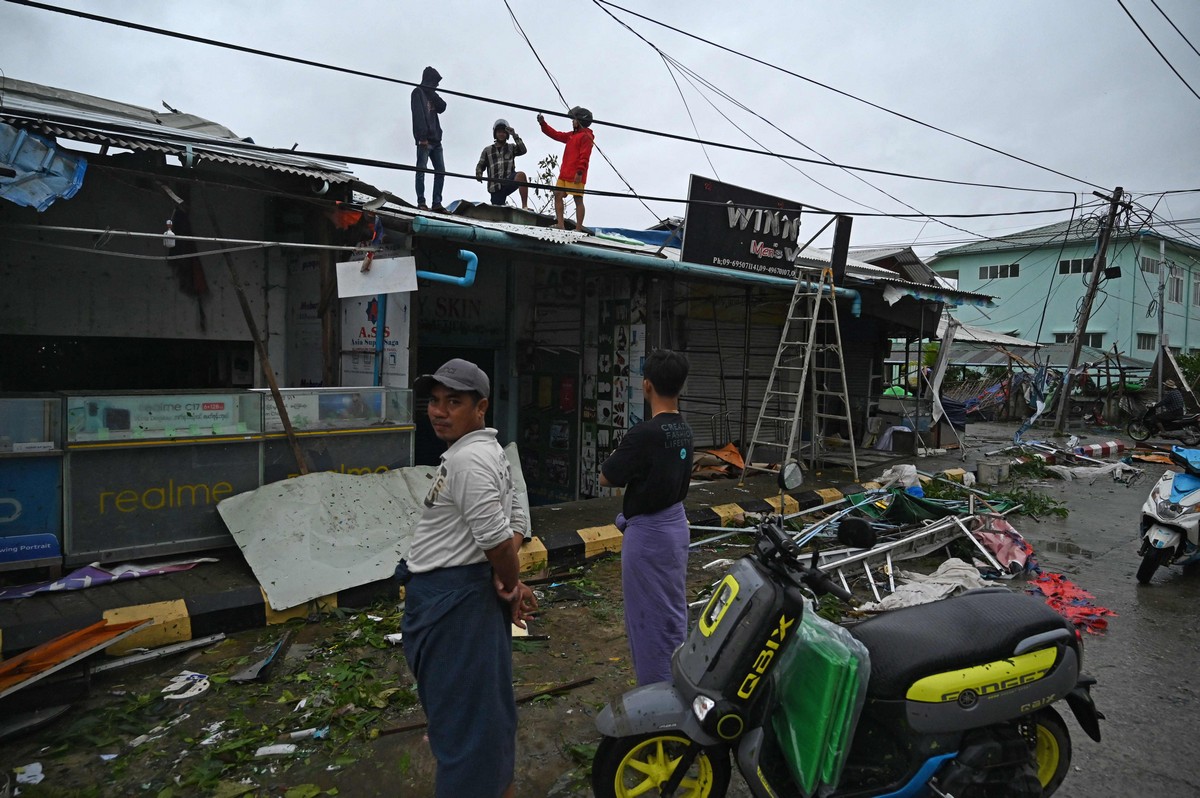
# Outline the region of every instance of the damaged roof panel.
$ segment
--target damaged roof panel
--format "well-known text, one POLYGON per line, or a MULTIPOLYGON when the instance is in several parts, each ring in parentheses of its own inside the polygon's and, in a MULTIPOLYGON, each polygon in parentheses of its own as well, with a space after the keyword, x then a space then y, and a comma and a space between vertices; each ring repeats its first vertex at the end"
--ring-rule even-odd
POLYGON ((193 115, 175 112, 163 114, 152 110, 22 81, 0 78, 0 121, 49 136, 141 151, 155 151, 178 156, 188 167, 205 160, 235 165, 268 169, 336 183, 350 183, 355 178, 344 163, 297 155, 255 145, 253 141, 240 139, 228 128, 193 115))

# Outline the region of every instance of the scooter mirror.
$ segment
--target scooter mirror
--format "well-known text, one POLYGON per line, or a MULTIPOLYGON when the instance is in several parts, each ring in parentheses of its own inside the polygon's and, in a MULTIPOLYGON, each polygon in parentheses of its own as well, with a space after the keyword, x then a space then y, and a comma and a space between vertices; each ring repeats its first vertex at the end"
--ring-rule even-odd
POLYGON ((864 518, 842 518, 838 523, 837 537, 840 544, 849 548, 867 549, 874 547, 877 537, 874 527, 864 518))
POLYGON ((803 470, 799 463, 795 461, 790 461, 781 466, 778 476, 778 483, 781 490, 791 491, 800 487, 803 482, 803 470))

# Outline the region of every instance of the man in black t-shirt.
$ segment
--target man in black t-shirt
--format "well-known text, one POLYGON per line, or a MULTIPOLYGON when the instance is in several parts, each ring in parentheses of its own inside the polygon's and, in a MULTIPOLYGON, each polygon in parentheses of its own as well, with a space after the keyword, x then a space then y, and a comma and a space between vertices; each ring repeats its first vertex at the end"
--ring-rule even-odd
POLYGON ((645 359, 643 388, 651 409, 651 417, 631 428, 601 467, 600 484, 607 487, 626 487, 622 512, 615 521, 624 534, 622 548, 622 582, 627 633, 638 684, 671 680, 670 663, 674 650, 685 641, 687 625, 686 576, 689 530, 682 502, 687 494, 692 469, 693 433, 678 411, 678 400, 689 370, 688 360, 679 353, 662 349, 651 352, 645 359))

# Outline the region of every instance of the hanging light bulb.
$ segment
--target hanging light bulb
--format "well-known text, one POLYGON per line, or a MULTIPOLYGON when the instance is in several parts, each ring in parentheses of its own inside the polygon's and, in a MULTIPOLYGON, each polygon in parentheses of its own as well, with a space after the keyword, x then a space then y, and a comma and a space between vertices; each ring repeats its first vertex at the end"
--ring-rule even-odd
POLYGON ((166 229, 163 235, 162 242, 163 246, 169 249, 174 247, 176 243, 175 234, 173 228, 173 222, 169 218, 166 222, 166 229))

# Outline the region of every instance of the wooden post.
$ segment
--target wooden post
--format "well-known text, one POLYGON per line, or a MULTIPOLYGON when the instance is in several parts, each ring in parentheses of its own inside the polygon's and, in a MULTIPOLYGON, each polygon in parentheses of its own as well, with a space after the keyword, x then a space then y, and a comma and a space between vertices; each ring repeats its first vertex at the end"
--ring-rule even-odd
MULTIPOLYGON (((238 299, 248 327, 259 355, 260 361, 286 435, 297 462, 299 473, 303 475, 309 473, 303 454, 300 448, 270 362, 266 346, 261 337, 250 306, 232 258, 226 250, 222 252, 238 299)), ((205 205, 209 215, 214 234, 218 237, 222 237, 219 223, 210 203, 206 201, 205 205)))

